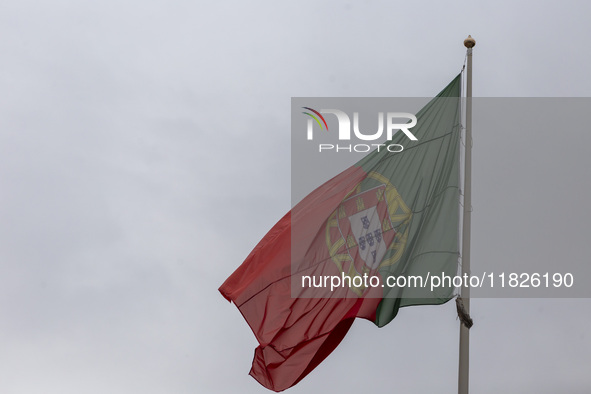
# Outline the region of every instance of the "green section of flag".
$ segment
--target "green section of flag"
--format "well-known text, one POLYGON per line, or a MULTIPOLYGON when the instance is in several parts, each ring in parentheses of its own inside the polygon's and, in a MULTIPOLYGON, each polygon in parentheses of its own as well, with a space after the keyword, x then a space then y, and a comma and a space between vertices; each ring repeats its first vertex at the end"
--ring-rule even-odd
POLYGON ((398 247, 391 248, 383 261, 390 259, 392 264, 382 264, 379 271, 383 279, 389 276, 421 276, 427 284, 426 288, 412 286, 404 288, 384 286, 384 297, 377 309, 375 323, 380 327, 385 325, 395 317, 400 307, 425 304, 439 304, 449 301, 455 288, 448 286, 431 289, 429 276, 445 274, 452 277, 456 274, 459 254, 458 237, 459 215, 459 145, 461 132, 460 111, 460 74, 436 97, 417 113, 417 125, 410 130, 419 139, 413 142, 401 131, 397 132, 389 143, 404 145, 404 150, 399 153, 391 153, 384 149, 372 153, 358 163, 369 176, 362 182, 361 189, 366 190, 388 181, 400 197, 397 204, 389 204, 389 208, 398 210, 392 223, 397 232, 398 247))

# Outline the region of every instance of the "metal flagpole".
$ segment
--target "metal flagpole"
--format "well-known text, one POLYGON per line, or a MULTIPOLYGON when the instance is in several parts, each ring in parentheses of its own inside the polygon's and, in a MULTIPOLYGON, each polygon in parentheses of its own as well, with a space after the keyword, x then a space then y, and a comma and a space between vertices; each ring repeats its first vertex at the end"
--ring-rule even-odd
MULTIPOLYGON (((462 278, 466 275, 470 275, 470 248, 471 214, 472 209, 471 202, 471 161, 472 139, 471 126, 472 128, 472 49, 475 45, 475 41, 470 35, 464 41, 464 45, 467 49, 466 99, 466 123, 464 183, 464 202, 462 236, 462 252, 461 256, 462 268, 462 278)), ((458 394, 469 394, 469 329, 461 319, 460 328, 459 361, 458 386, 458 394)), ((469 317, 470 309, 470 288, 466 286, 461 288, 461 300, 458 305, 463 302, 464 311, 469 317)))

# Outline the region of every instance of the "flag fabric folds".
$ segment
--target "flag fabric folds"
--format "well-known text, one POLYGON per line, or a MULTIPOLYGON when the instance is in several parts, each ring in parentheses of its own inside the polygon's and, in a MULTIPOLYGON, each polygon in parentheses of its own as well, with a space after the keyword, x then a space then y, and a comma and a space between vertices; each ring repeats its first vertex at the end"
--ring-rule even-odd
POLYGON ((418 141, 409 141, 403 133, 396 133, 389 144, 405 144, 402 152, 392 153, 385 149, 372 152, 356 164, 319 187, 307 196, 279 221, 258 244, 242 264, 218 289, 226 299, 235 303, 255 335, 258 342, 250 374, 265 387, 275 391, 285 390, 300 381, 334 350, 344 337, 356 318, 368 319, 380 327, 389 323, 403 306, 445 303, 451 298, 454 290, 451 286, 440 286, 433 289, 428 286, 385 286, 387 277, 419 277, 427 281, 431 275, 456 275, 458 258, 459 194, 460 95, 460 74, 416 115, 418 124, 412 129, 418 141), (302 285, 302 277, 323 277, 332 275, 349 278, 348 284, 332 291, 302 285), (380 281, 377 286, 356 285, 353 279, 373 275, 380 281))

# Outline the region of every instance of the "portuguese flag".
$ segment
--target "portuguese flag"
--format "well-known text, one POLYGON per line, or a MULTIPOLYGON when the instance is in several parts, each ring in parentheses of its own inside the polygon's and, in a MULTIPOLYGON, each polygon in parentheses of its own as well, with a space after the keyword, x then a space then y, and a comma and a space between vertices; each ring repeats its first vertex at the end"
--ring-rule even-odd
POLYGON ((279 221, 258 244, 242 264, 218 289, 226 299, 235 303, 253 331, 260 345, 256 349, 250 374, 265 387, 274 391, 282 391, 296 384, 329 355, 344 337, 356 318, 365 318, 382 327, 391 321, 403 306, 446 303, 451 297, 454 290, 450 285, 431 288, 430 278, 443 275, 456 276, 459 252, 458 240, 459 214, 460 76, 459 74, 441 93, 416 114, 417 124, 411 131, 419 140, 412 141, 399 131, 388 144, 403 144, 405 150, 395 154, 383 148, 372 152, 356 164, 319 187, 307 196, 279 221), (399 282, 388 282, 396 277, 399 282))

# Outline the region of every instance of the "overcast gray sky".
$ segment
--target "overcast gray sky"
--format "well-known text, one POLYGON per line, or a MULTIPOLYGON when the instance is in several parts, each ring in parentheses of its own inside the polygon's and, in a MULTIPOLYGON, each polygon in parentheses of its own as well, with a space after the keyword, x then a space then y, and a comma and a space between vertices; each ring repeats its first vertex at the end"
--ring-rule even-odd
MULTIPOLYGON (((474 96, 591 96, 589 3, 581 1, 416 2, 272 1, 53 1, 4 0, 0 6, 0 392, 9 394, 132 393, 265 393, 265 389, 248 375, 256 340, 237 309, 222 298, 217 289, 267 231, 290 207, 290 100, 291 96, 433 96, 460 71, 466 53, 461 41, 470 33, 478 42, 474 51, 474 96)), ((508 148, 491 135, 481 135, 474 129, 473 266, 497 259, 587 259, 590 180, 581 169, 591 168, 589 132, 581 130, 538 136, 531 130, 508 148), (552 154, 553 141, 561 147, 552 154)), ((474 393, 591 393, 591 304, 590 300, 476 299, 472 301, 471 386, 474 393)), ((359 392, 454 393, 457 381, 458 325, 453 302, 443 306, 405 308, 392 323, 381 329, 359 319, 337 350, 289 393, 359 392)))

